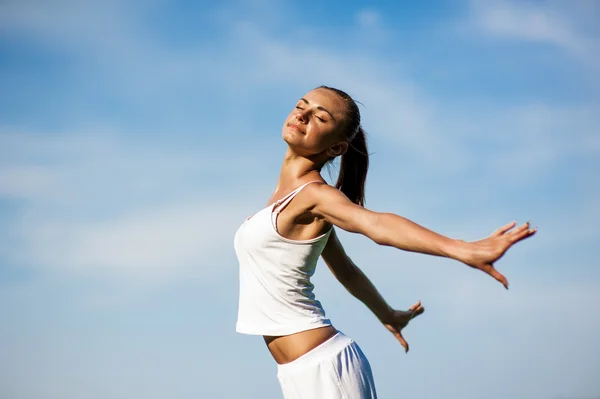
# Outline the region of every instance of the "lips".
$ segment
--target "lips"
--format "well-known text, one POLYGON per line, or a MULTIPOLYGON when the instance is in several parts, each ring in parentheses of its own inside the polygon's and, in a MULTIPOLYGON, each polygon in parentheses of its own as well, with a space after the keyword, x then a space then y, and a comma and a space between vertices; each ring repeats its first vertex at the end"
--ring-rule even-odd
POLYGON ((289 123, 288 126, 289 127, 293 129, 298 131, 298 132, 302 133, 304 132, 300 129, 299 125, 291 123, 289 123))

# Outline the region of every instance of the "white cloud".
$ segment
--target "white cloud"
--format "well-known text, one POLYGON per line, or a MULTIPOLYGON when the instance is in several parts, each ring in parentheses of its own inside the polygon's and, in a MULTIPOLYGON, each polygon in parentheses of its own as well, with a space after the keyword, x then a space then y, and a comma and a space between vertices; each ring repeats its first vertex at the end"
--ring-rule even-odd
POLYGON ((364 9, 356 12, 356 19, 359 25, 363 27, 370 28, 379 28, 383 21, 381 15, 378 11, 371 9, 364 9))
MULTIPOLYGON (((172 147, 154 141, 126 140, 101 131, 95 134, 50 136, 7 133, 0 137, 0 150, 5 161, 0 169, 0 195, 24 201, 22 211, 10 235, 22 244, 10 252, 14 258, 24 263, 77 271, 120 272, 138 276, 180 272, 194 265, 207 264, 206 256, 230 249, 232 234, 241 215, 234 200, 225 206, 207 183, 215 165, 230 180, 244 164, 244 176, 249 176, 253 166, 260 171, 262 155, 227 146, 227 161, 212 149, 172 147), (210 235, 224 246, 206 245, 206 226, 211 226, 210 235)), ((598 152, 596 108, 569 109, 539 105, 490 110, 445 109, 384 60, 365 59, 358 54, 340 54, 330 49, 301 44, 294 45, 284 38, 276 38, 265 29, 246 22, 237 22, 219 53, 210 51, 194 56, 178 54, 149 43, 141 43, 140 48, 164 53, 160 58, 178 70, 180 81, 193 80, 193 68, 201 62, 214 71, 210 78, 221 80, 226 88, 241 88, 235 96, 252 96, 255 88, 285 85, 296 91, 325 82, 345 89, 366 105, 363 111, 366 129, 384 143, 394 146, 415 168, 441 175, 459 175, 473 167, 486 170, 491 180, 504 180, 504 184, 526 184, 560 166, 565 159, 598 152), (305 60, 318 60, 310 74, 305 73, 305 60), (485 152, 473 147, 475 137, 486 144, 485 152), (244 76, 237 73, 242 59, 244 64, 244 76)), ((122 30, 123 40, 119 45, 135 47, 143 37, 134 32, 122 30)), ((370 11, 361 17, 365 23, 381 22, 380 17, 370 11)), ((413 169, 397 166, 399 176, 413 173, 413 169)), ((153 67, 145 73, 162 77, 153 67)), ((80 28, 60 27, 74 34, 80 28)), ((231 132, 221 131, 221 137, 232 137, 231 132)), ((217 132, 217 126, 204 126, 217 132)), ((264 201, 263 195, 255 203, 264 201)))
MULTIPOLYGON (((170 86, 173 82, 162 73, 157 74, 156 65, 165 62, 176 69, 179 81, 193 81, 199 64, 213 71, 209 78, 222 82, 224 89, 235 91, 235 99, 254 96, 257 89, 274 90, 284 85, 299 95, 299 91, 324 82, 345 89, 365 104, 363 115, 366 130, 384 145, 392 146, 404 161, 393 165, 398 180, 413 175, 415 169, 438 176, 462 176, 472 169, 485 172, 489 181, 500 181, 504 187, 520 187, 548 175, 577 157, 593 158, 599 151, 597 107, 568 108, 543 104, 499 108, 483 105, 475 110, 438 104, 414 82, 408 79, 385 59, 365 59, 359 52, 344 53, 312 44, 295 44, 285 37, 276 37, 257 24, 224 18, 222 23, 231 25, 230 35, 218 49, 205 49, 198 54, 174 52, 146 40, 135 25, 122 24, 117 32, 124 36, 118 45, 131 49, 133 62, 149 69, 123 71, 128 76, 152 75, 156 79, 151 84, 170 86), (141 49, 162 54, 152 66, 146 67, 141 49), (306 60, 316 60, 310 71, 306 74, 306 60), (241 62, 244 66, 244 75, 238 73, 241 62)), ((126 270, 135 274, 142 263, 155 270, 161 265, 198 263, 202 253, 191 238, 197 225, 206 217, 212 226, 217 224, 205 210, 220 202, 216 195, 205 197, 212 189, 203 182, 212 181, 209 171, 216 165, 227 180, 238 173, 238 166, 244 164, 244 176, 249 176, 252 166, 262 173, 263 157, 219 140, 220 149, 174 146, 170 147, 155 141, 123 140, 116 135, 92 129, 93 134, 34 135, 6 134, 0 137, 0 153, 5 161, 0 168, 0 196, 26 201, 16 230, 25 244, 18 257, 29 263, 58 265, 75 270, 87 269, 126 270), (116 252, 104 251, 107 246, 122 249, 116 252), (51 161, 21 162, 25 158, 51 161), (226 162, 221 152, 227 148, 226 162)), ((37 10, 32 17, 26 7, 14 5, 22 26, 35 32, 37 10)), ((54 39, 65 40, 79 31, 80 27, 49 20, 47 29, 66 29, 69 33, 54 39)), ((365 23, 382 23, 380 13, 363 9, 356 14, 365 23)), ((494 195, 490 188, 462 187, 459 195, 477 194, 484 189, 494 195)), ((208 131, 218 131, 221 137, 234 137, 231 131, 223 131, 216 125, 202 127, 208 131)), ((106 7, 121 15, 116 21, 126 22, 128 18, 114 3, 106 7)), ((222 238, 229 243, 225 233, 234 225, 233 220, 223 224, 222 238)), ((477 3, 477 11, 485 14, 488 6, 477 3)), ((107 46, 109 53, 118 56, 120 49, 107 46)), ((427 187, 414 189, 426 194, 427 187)))
MULTIPOLYGON (((228 104, 271 93, 279 100, 299 95, 301 90, 323 82, 342 87, 362 101, 365 126, 382 150, 394 151, 385 161, 375 157, 374 167, 389 166, 369 178, 370 200, 446 234, 472 239, 491 232, 500 216, 537 211, 540 234, 512 251, 498 266, 512 284, 509 293, 485 275, 449 261, 377 248, 365 238, 344 233, 343 240, 351 255, 394 305, 404 306, 421 297, 429 312, 406 332, 416 351, 400 363, 393 339, 358 302, 348 296, 331 276, 316 291, 337 323, 348 325, 351 337, 364 333, 382 396, 394 397, 400 387, 410 396, 493 397, 537 397, 556 388, 578 393, 593 386, 598 356, 594 343, 600 329, 598 287, 593 244, 599 235, 597 202, 598 107, 590 103, 570 108, 541 102, 507 107, 492 101, 472 108, 439 103, 393 61, 367 53, 359 46, 351 51, 315 42, 300 42, 244 17, 223 21, 230 35, 210 47, 171 48, 153 40, 118 3, 93 3, 71 10, 68 1, 62 15, 50 18, 54 6, 40 1, 27 15, 27 2, 14 2, 0 10, 0 30, 17 28, 93 60, 97 50, 107 66, 104 79, 118 78, 119 96, 136 92, 158 94, 210 81, 220 87, 228 104), (563 204, 553 195, 578 174, 582 196, 567 198, 563 204), (557 189, 538 190, 539 177, 571 169, 574 174, 556 175, 557 189), (461 385, 465 369, 473 365, 473 384, 461 385), (439 382, 431 386, 403 382, 422 380, 424 375, 439 382), (484 170, 487 176, 473 184, 469 177, 484 170), (573 344, 556 349, 554 345, 566 336, 573 344), (514 195, 530 201, 527 205, 505 198, 514 195), (484 198, 469 209, 464 199, 484 198), (510 384, 497 386, 497 374, 510 384)), ((32 268, 37 272, 3 290, 5 312, 17 321, 1 340, 19 366, 7 369, 5 382, 14 392, 38 397, 48 392, 79 398, 110 379, 110 395, 128 397, 135 391, 167 396, 172 388, 160 381, 175 381, 179 389, 194 391, 200 372, 214 377, 231 365, 253 392, 278 392, 275 378, 266 374, 273 366, 263 346, 249 338, 233 337, 235 281, 213 278, 218 273, 236 274, 231 240, 240 221, 264 202, 276 179, 281 146, 269 144, 236 106, 210 127, 214 114, 202 115, 202 136, 215 131, 210 140, 184 138, 174 130, 160 137, 130 134, 119 127, 109 132, 87 126, 67 133, 0 133, 0 198, 11 205, 0 226, 2 261, 32 268), (128 307, 132 289, 178 280, 162 294, 128 307), (231 353, 245 352, 244 359, 224 358, 220 345, 197 346, 199 341, 237 345, 231 353), (165 377, 156 384, 147 383, 157 370, 148 359, 163 359, 165 377), (152 331, 143 343, 139 339, 141 330, 152 331), (62 272, 78 276, 66 284, 62 272), (236 129, 222 127, 236 119, 236 129)), ((544 20, 519 36, 497 20, 491 24, 500 36, 520 37, 567 48, 570 42, 548 32, 544 20)), ((212 380, 202 386, 208 396, 224 389, 212 380)), ((382 23, 383 14, 362 16, 364 24, 382 23)), ((258 122, 271 125, 271 113, 258 122)), ((234 397, 237 387, 226 387, 234 397)))
MULTIPOLYGON (((228 154, 237 161, 224 163, 210 151, 198 149, 171 149, 158 143, 139 143, 136 151, 128 142, 114 137, 83 137, 0 134, 0 147, 12 156, 0 166, 0 197, 16 200, 20 207, 3 230, 3 235, 10 240, 10 247, 5 248, 9 262, 37 268, 49 268, 83 274, 125 275, 141 279, 157 279, 191 270, 215 272, 212 262, 225 252, 232 250, 233 234, 251 208, 250 203, 240 203, 238 196, 259 201, 251 187, 233 172, 243 163, 250 174, 260 155, 228 154), (214 166, 219 165, 219 171, 213 171, 214 166)), ((258 172, 254 187, 262 187, 261 176, 258 172)), ((5 239, 2 246, 9 245, 5 239)))
POLYGON ((471 151, 472 161, 492 177, 500 178, 516 186, 527 184, 554 175, 560 170, 564 171, 574 162, 585 160, 594 161, 600 153, 600 118, 598 117, 600 106, 592 104, 571 107, 539 103, 526 105, 505 107, 494 110, 477 110, 476 116, 463 125, 463 131, 457 135, 466 143, 479 143, 484 146, 483 150, 471 151))
POLYGON ((13 255, 20 263, 58 269, 69 269, 78 274, 101 273, 130 275, 134 278, 147 279, 181 273, 182 269, 195 269, 211 272, 215 260, 220 253, 232 247, 233 234, 242 219, 234 204, 219 204, 198 201, 191 204, 170 204, 142 209, 130 209, 122 215, 110 215, 105 220, 92 222, 83 220, 68 221, 34 212, 25 212, 16 228, 16 236, 22 240, 22 247, 13 255))
POLYGON ((104 2, 60 0, 51 2, 32 0, 12 1, 3 2, 0 6, 0 31, 9 31, 30 36, 49 45, 72 46, 79 48, 92 45, 95 51, 102 49, 113 50, 131 45, 132 31, 131 21, 125 19, 125 12, 132 2, 124 2, 108 1, 104 2))
POLYGON ((583 1, 579 6, 571 2, 551 2, 547 1, 534 3, 509 0, 498 0, 488 1, 472 0, 471 5, 473 22, 483 31, 491 35, 553 45, 567 51, 580 58, 596 65, 600 60, 600 47, 598 43, 598 32, 596 28, 587 29, 586 23, 592 25, 594 12, 588 13, 586 7, 582 7, 583 1))
MULTIPOLYGON (((64 35, 49 35, 59 42, 75 37, 94 50, 99 46, 105 49, 107 60, 120 59, 111 68, 119 77, 124 93, 134 92, 141 96, 158 95, 156 91, 180 90, 187 81, 192 86, 210 81, 232 96, 234 102, 254 97, 257 90, 271 90, 278 93, 293 91, 299 96, 300 91, 324 83, 344 88, 364 104, 363 115, 367 131, 397 148, 403 157, 437 173, 456 174, 480 165, 481 161, 472 150, 472 139, 475 134, 493 144, 496 140, 503 141, 511 150, 501 151, 491 145, 481 154, 492 161, 488 165, 499 173, 519 168, 528 171, 519 177, 524 182, 530 181, 557 163, 568 139, 548 136, 567 126, 565 120, 580 113, 591 123, 586 127, 578 120, 577 125, 587 129, 597 129, 598 121, 585 110, 571 110, 534 104, 512 109, 499 109, 491 104, 488 108, 480 107, 476 113, 464 108, 447 109, 446 105, 438 103, 415 82, 402 73, 397 64, 382 58, 365 58, 361 48, 348 52, 309 43, 295 43, 293 39, 271 34, 268 28, 247 20, 237 15, 221 16, 220 23, 228 27, 229 34, 218 47, 191 48, 186 51, 174 51, 165 45, 147 38, 139 24, 129 22, 131 10, 114 2, 100 7, 109 11, 99 12, 98 25, 106 18, 119 25, 108 35, 99 35, 110 44, 106 47, 97 43, 81 24, 87 25, 95 11, 84 8, 78 11, 67 11, 65 15, 78 14, 70 18, 80 22, 73 25, 50 19, 45 30, 67 30, 64 35), (310 73, 306 69, 306 60, 319 60, 311 63, 310 73), (498 122, 508 127, 503 131, 497 131, 498 122), (202 80, 198 77, 205 73, 211 78, 202 80)), ((556 40, 547 33, 547 19, 556 17, 556 13, 531 9, 508 2, 473 2, 476 20, 485 29, 502 34, 506 26, 524 30, 521 36, 556 40), (527 24, 527 18, 539 19, 543 22, 527 24), (518 18, 513 25, 511 18, 518 18)), ((12 2, 8 9, 15 18, 11 26, 19 26, 43 37, 47 32, 38 32, 37 15, 45 13, 12 2)), ((372 8, 357 11, 356 18, 366 24, 383 24, 383 16, 372 8)), ((178 112, 165 103, 159 113, 178 112)), ((31 170, 19 173, 37 173, 31 170)), ((590 132, 580 132, 588 137, 590 132)))
MULTIPOLYGON (((303 43, 297 44, 288 39, 276 37, 268 32, 268 28, 246 20, 237 15, 222 18, 220 23, 226 26, 229 34, 218 48, 208 47, 193 48, 188 51, 175 51, 148 38, 135 21, 129 8, 116 2, 92 7, 71 7, 67 0, 56 18, 48 18, 52 13, 44 2, 33 8, 16 2, 5 5, 6 28, 29 34, 40 40, 68 48, 73 46, 78 56, 105 63, 126 94, 138 98, 180 88, 186 85, 194 86, 208 82, 197 77, 205 74, 213 85, 218 82, 221 90, 232 91, 237 99, 254 96, 254 92, 265 87, 276 87, 280 91, 282 85, 300 95, 300 91, 325 83, 343 88, 358 98, 368 107, 366 120, 368 130, 382 138, 387 138, 405 152, 417 154, 432 163, 442 158, 453 157, 448 164, 459 165, 462 158, 460 150, 432 123, 431 106, 415 84, 400 74, 396 65, 389 65, 376 59, 366 59, 359 49, 352 54, 341 54, 333 49, 303 43), (318 60, 307 74, 305 67, 307 60, 318 60)), ((373 33, 384 21, 376 10, 365 9, 357 13, 357 21, 373 33)), ((170 111, 161 108, 161 113, 170 111)))
POLYGON ((498 176, 510 184, 521 185, 534 181, 578 156, 593 157, 598 147, 597 139, 600 126, 598 115, 599 106, 591 102, 575 106, 564 106, 537 100, 529 103, 501 106, 493 104, 471 104, 467 107, 439 103, 416 83, 391 67, 392 63, 379 59, 367 59, 355 53, 341 55, 328 49, 311 46, 294 45, 283 39, 274 38, 255 26, 245 24, 236 35, 243 42, 248 60, 256 60, 257 64, 246 63, 244 82, 259 86, 285 83, 286 87, 306 88, 325 82, 343 88, 365 105, 362 111, 365 129, 378 139, 395 148, 401 157, 425 170, 444 175, 458 175, 472 168, 485 168, 493 177, 498 176), (306 75, 304 61, 317 59, 318 63, 306 75))
MULTIPOLYGON (((416 84, 408 79, 390 64, 376 59, 367 59, 359 53, 339 54, 326 48, 321 48, 310 45, 295 45, 285 40, 273 37, 256 26, 243 24, 236 34, 236 40, 242 49, 242 58, 246 59, 243 79, 246 84, 250 83, 258 88, 267 85, 278 86, 283 83, 291 89, 305 90, 324 83, 343 89, 365 105, 362 112, 364 125, 368 131, 396 147, 405 154, 420 158, 436 168, 441 160, 445 166, 439 170, 448 170, 449 165, 463 165, 464 154, 448 135, 433 122, 435 106, 416 84), (318 60, 307 75, 305 65, 307 60, 318 60)), ((227 74, 237 76, 230 69, 227 74)))

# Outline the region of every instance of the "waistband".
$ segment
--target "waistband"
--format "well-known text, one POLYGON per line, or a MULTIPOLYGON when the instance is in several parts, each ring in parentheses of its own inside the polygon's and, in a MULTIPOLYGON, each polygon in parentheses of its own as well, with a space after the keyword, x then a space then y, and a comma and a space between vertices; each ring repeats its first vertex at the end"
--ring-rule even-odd
POLYGON ((304 369, 336 355, 354 342, 353 340, 338 330, 337 333, 327 340, 308 352, 291 362, 277 365, 278 372, 278 376, 296 371, 300 369, 304 369))

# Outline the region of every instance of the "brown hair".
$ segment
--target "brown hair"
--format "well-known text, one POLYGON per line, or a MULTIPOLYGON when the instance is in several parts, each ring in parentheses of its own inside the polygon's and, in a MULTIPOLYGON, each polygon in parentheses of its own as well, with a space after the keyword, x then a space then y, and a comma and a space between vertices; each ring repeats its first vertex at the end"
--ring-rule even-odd
POLYGON ((321 86, 317 88, 329 90, 337 94, 346 103, 346 112, 347 120, 343 128, 342 134, 348 141, 348 150, 341 156, 339 177, 335 186, 349 198, 353 202, 361 206, 365 205, 365 183, 369 165, 369 158, 366 138, 366 134, 360 123, 361 118, 359 109, 354 99, 344 91, 334 88, 326 86, 321 86))

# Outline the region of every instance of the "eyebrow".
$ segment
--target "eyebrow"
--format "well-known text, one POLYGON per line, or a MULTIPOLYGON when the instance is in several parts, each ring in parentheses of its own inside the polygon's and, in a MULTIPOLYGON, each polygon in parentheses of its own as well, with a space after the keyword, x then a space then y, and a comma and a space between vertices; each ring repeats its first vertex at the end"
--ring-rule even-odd
MULTIPOLYGON (((335 120, 337 119, 325 108, 321 106, 317 106, 317 109, 321 110, 328 113, 334 121, 335 120)), ((299 99, 303 101, 307 104, 309 104, 309 101, 304 98, 299 99)))

